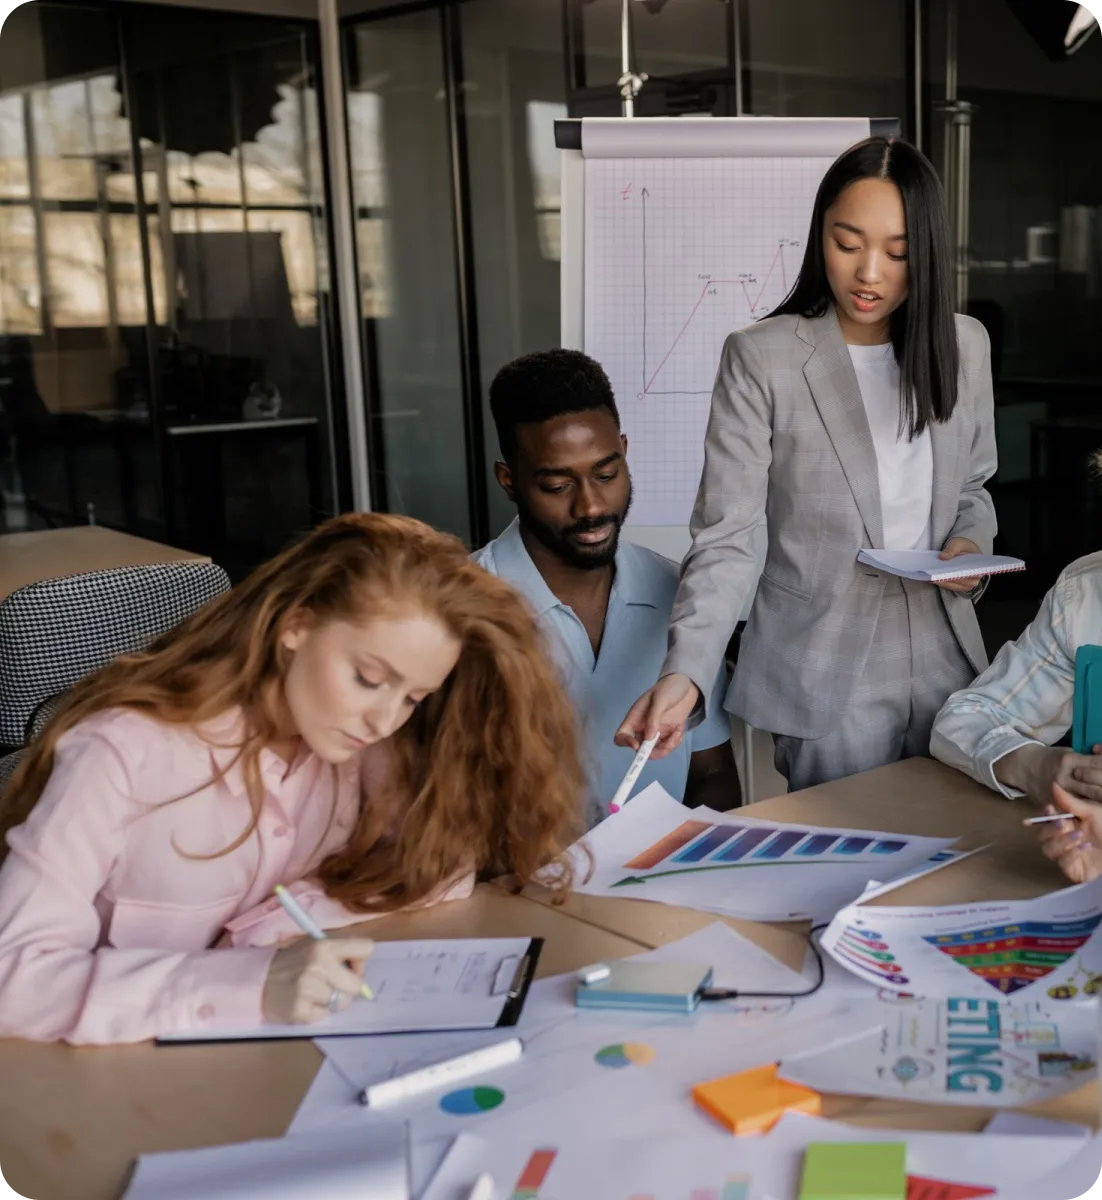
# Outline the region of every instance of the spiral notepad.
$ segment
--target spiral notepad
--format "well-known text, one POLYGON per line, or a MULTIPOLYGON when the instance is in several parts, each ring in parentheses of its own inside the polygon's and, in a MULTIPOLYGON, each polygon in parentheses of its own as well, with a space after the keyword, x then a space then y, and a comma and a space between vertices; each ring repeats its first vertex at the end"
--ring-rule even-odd
POLYGON ((935 583, 1025 570, 1026 565, 1023 560, 1007 556, 975 554, 967 554, 944 560, 939 557, 939 552, 932 550, 893 551, 869 549, 862 549, 857 556, 858 561, 893 575, 917 581, 935 583))

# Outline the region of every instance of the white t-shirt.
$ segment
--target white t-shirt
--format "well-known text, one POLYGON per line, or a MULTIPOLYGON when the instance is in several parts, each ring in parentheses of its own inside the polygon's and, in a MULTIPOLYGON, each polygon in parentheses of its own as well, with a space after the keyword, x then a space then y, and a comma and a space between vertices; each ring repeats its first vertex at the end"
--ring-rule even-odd
POLYGON ((849 345, 848 349, 855 369, 876 452, 884 539, 882 548, 890 550, 931 549, 931 516, 933 481, 933 459, 929 428, 912 441, 906 428, 900 436, 900 372, 891 343, 873 346, 849 345))

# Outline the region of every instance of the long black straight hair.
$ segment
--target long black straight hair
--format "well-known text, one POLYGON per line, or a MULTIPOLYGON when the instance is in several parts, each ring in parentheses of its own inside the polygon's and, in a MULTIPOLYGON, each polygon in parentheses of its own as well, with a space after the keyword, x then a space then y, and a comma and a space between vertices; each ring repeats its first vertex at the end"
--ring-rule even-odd
POLYGON ((901 376, 900 429, 917 438, 930 424, 949 420, 956 406, 959 356, 952 297, 950 241, 943 192, 934 167, 920 151, 904 141, 874 136, 856 144, 833 162, 818 188, 800 274, 788 296, 770 315, 823 316, 834 301, 826 271, 824 248, 825 215, 847 185, 862 179, 885 179, 895 183, 901 194, 906 224, 909 286, 907 300, 890 315, 890 335, 901 376))

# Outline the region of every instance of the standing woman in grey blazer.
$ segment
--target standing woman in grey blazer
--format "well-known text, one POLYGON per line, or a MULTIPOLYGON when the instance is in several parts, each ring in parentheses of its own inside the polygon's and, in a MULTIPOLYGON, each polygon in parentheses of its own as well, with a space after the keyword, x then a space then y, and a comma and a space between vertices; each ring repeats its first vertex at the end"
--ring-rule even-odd
POLYGON ((660 680, 634 704, 617 734, 619 744, 634 746, 657 734, 656 757, 672 751, 707 695, 757 572, 751 531, 765 517, 769 546, 725 707, 775 737, 777 767, 795 790, 927 751, 933 717, 950 694, 970 681, 987 663, 973 604, 982 582, 973 578, 937 586, 899 580, 857 562, 860 548, 939 549, 944 557, 991 549, 997 522, 985 484, 996 468, 989 339, 979 322, 953 312, 948 228, 940 184, 928 159, 905 142, 872 137, 851 148, 832 165, 818 190, 801 273, 788 298, 770 317, 727 337, 711 403, 703 472, 691 524, 693 544, 684 564, 660 680))

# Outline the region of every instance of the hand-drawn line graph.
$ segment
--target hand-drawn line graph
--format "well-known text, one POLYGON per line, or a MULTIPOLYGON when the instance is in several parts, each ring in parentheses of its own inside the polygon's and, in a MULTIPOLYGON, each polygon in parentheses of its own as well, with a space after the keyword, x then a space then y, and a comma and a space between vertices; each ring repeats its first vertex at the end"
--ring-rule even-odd
POLYGON ((782 301, 796 278, 816 188, 831 159, 730 158, 711 160, 681 159, 586 160, 585 349, 605 367, 617 398, 635 486, 634 524, 687 525, 703 465, 703 442, 717 366, 726 335, 765 316, 782 301))
POLYGON ((798 252, 802 244, 798 239, 786 238, 779 239, 773 258, 759 285, 758 277, 751 272, 746 271, 731 279, 716 278, 709 274, 697 277, 703 279, 704 283, 689 315, 653 373, 648 373, 647 360, 647 203, 650 191, 645 186, 640 193, 642 230, 641 235, 643 389, 635 396, 638 401, 649 395, 710 395, 712 389, 690 392, 671 390, 654 390, 655 381, 685 335, 706 297, 719 295, 717 289, 723 285, 741 289, 746 308, 752 317, 764 316, 771 308, 761 302, 775 274, 779 269, 782 295, 787 295, 789 288, 789 273, 786 268, 784 251, 786 247, 798 252), (751 289, 756 291, 751 299, 751 289))

